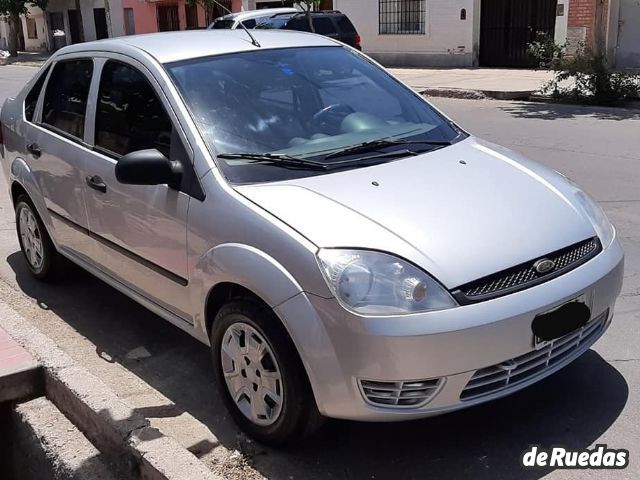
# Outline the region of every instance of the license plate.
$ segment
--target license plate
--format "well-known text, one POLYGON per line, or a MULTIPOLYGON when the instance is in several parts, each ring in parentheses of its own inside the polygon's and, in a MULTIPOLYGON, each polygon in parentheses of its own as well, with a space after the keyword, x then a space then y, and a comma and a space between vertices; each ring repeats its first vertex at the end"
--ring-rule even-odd
POLYGON ((532 322, 532 331, 534 335, 534 345, 538 347, 543 345, 553 340, 563 337, 587 324, 591 316, 591 311, 587 303, 584 295, 557 307, 547 312, 537 315, 532 322))

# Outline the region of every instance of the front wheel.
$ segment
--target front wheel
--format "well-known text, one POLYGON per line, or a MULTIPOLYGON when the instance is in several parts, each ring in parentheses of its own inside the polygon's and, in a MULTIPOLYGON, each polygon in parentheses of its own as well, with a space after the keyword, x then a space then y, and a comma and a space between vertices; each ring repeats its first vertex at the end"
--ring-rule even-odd
POLYGON ((226 304, 216 316, 211 335, 212 355, 217 383, 226 405, 235 421, 246 433, 265 444, 278 445, 291 442, 315 430, 320 423, 320 418, 305 371, 291 340, 279 320, 269 308, 253 300, 238 300, 226 304))

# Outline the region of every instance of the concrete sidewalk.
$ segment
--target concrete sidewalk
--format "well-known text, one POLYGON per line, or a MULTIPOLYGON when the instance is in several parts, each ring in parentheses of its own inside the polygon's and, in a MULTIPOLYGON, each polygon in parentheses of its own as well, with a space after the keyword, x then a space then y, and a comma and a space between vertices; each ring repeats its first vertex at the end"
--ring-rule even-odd
POLYGON ((13 401, 28 397, 36 393, 39 388, 38 367, 38 363, 30 354, 0 327, 0 402, 13 401))
POLYGON ((39 67, 47 61, 51 54, 47 52, 19 52, 17 57, 9 57, 8 52, 0 50, 0 66, 11 65, 35 67, 39 67))
POLYGON ((553 78, 553 72, 544 70, 504 69, 472 68, 462 69, 449 69, 389 68, 388 70, 414 89, 434 96, 471 97, 475 95, 507 100, 527 98, 533 93, 539 90, 545 83, 553 78))

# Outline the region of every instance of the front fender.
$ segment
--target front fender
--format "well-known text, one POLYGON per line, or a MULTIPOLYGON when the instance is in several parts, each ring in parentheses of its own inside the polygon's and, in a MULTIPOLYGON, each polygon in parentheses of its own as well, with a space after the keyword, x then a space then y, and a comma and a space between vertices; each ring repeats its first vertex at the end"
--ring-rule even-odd
POLYGON ((235 243, 228 243, 219 245, 211 249, 200 258, 193 271, 190 281, 193 287, 194 297, 194 305, 200 305, 201 310, 196 317, 196 323, 202 334, 206 336, 206 326, 205 309, 209 293, 215 285, 228 282, 240 285, 251 291, 273 308, 303 291, 296 279, 275 259, 259 249, 248 245, 235 243))

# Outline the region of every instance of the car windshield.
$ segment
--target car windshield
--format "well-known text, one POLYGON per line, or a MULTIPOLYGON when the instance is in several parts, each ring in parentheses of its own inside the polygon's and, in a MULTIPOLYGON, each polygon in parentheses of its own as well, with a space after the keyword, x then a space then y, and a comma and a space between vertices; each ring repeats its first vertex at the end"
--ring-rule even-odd
POLYGON ((461 132, 425 102, 383 70, 351 50, 339 47, 308 47, 260 50, 181 61, 167 66, 208 146, 218 156, 218 163, 229 180, 235 183, 253 183, 324 174, 334 169, 324 170, 316 164, 349 168, 370 165, 370 160, 361 164, 350 161, 375 154, 377 158, 386 161, 409 155, 443 147, 459 138, 461 132), (236 154, 252 154, 249 159, 236 154), (307 160, 309 169, 299 160, 307 160))

